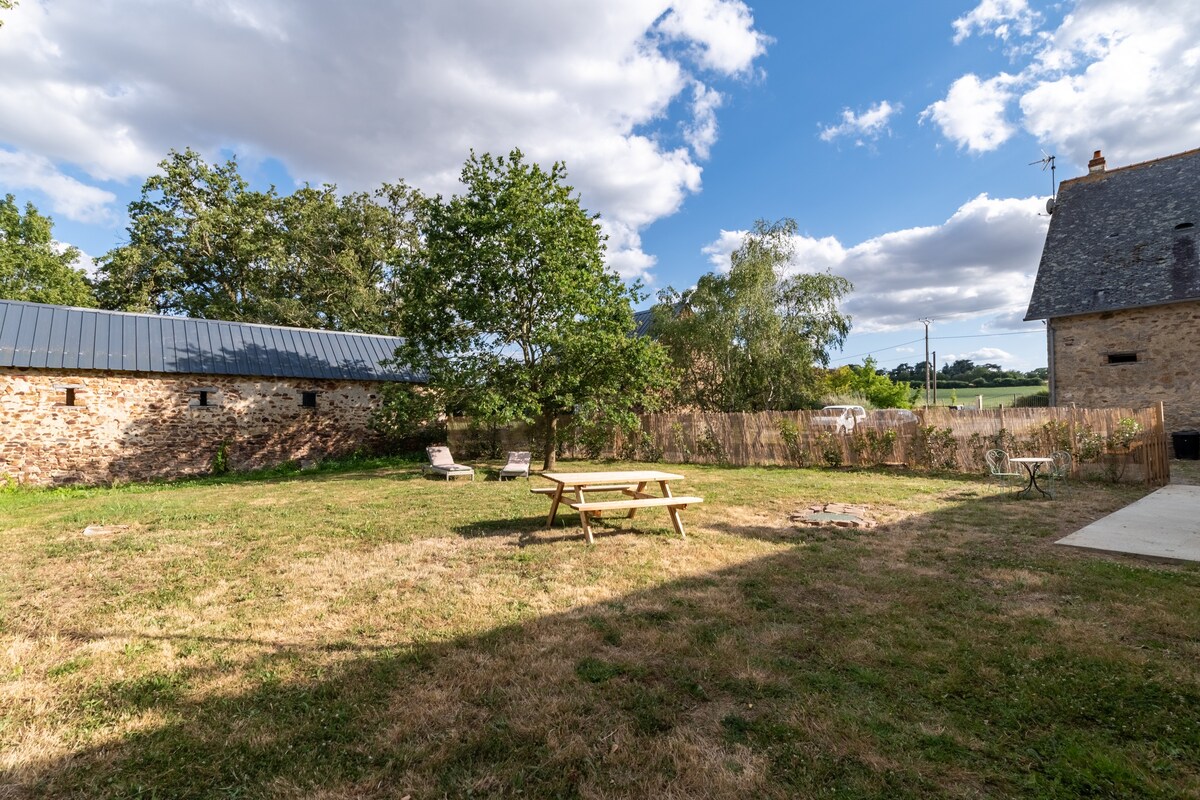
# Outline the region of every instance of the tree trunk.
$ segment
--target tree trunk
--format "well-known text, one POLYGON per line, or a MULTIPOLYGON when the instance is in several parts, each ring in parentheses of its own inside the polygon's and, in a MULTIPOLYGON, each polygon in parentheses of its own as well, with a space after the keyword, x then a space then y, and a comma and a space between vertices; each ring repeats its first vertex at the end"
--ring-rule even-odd
POLYGON ((544 459, 543 470, 551 470, 555 468, 556 458, 557 415, 553 413, 548 413, 546 417, 544 426, 546 435, 546 447, 544 455, 544 459))

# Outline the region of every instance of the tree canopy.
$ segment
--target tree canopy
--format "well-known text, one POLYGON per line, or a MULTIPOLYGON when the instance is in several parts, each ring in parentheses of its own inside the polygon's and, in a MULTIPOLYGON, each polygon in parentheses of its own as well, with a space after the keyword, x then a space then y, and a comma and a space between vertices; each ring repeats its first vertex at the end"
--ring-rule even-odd
POLYGON ((611 409, 627 409, 644 402, 653 402, 670 369, 664 353, 654 341, 633 337, 632 303, 638 299, 637 288, 629 288, 602 263, 603 237, 596 220, 584 210, 566 182, 566 167, 557 162, 547 171, 515 149, 507 157, 471 154, 460 173, 465 192, 431 206, 426 239, 427 264, 406 274, 401 310, 406 347, 400 352, 404 361, 428 374, 430 387, 450 406, 489 422, 506 423, 518 420, 540 423, 545 434, 544 466, 553 467, 557 416, 599 401, 611 409))
POLYGON ((397 329, 398 275, 412 258, 420 258, 419 227, 426 200, 405 184, 384 185, 374 193, 337 194, 336 186, 304 187, 289 196, 280 196, 273 187, 265 191, 250 190, 234 159, 212 166, 191 150, 171 152, 159 165, 161 172, 145 181, 140 198, 129 205, 129 242, 101 257, 97 293, 106 308, 336 330, 389 333, 397 329))
POLYGON ((828 364, 829 350, 843 342, 850 331, 850 319, 839 311, 838 302, 852 288, 849 280, 827 273, 789 273, 796 222, 786 219, 772 223, 759 220, 732 254, 729 274, 709 273, 701 277, 695 289, 679 292, 669 288, 660 293, 652 333, 666 348, 681 375, 677 397, 679 404, 714 411, 788 410, 818 405, 822 375, 817 368, 828 364))
POLYGON ((12 194, 8 194, 0 204, 0 298, 52 304, 91 307, 97 304, 84 272, 75 265, 81 254, 77 248, 57 245, 52 237, 53 223, 49 217, 41 215, 32 203, 27 203, 23 215, 12 194))

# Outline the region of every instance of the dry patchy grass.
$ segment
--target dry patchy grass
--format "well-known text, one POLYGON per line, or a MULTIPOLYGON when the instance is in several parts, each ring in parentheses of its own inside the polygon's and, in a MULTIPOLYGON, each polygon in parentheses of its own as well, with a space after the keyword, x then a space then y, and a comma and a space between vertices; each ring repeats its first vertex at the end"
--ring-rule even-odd
POLYGON ((1200 573, 1195 569, 1078 553, 1052 545, 1054 539, 1140 496, 1142 490, 1084 483, 1058 502, 1018 501, 995 495, 981 480, 890 472, 674 467, 707 502, 684 512, 689 539, 674 537, 663 513, 599 522, 596 546, 586 547, 573 518, 545 531, 546 500, 521 481, 460 483, 425 480, 402 466, 244 481, 0 495, 0 708, 0 796, 503 797, 782 797, 1175 796, 1200 791, 1197 661, 1200 656, 1200 573), (799 528, 786 521, 789 512, 814 502, 867 503, 882 524, 871 531, 799 528), (106 536, 82 538, 88 524, 129 526, 106 536))

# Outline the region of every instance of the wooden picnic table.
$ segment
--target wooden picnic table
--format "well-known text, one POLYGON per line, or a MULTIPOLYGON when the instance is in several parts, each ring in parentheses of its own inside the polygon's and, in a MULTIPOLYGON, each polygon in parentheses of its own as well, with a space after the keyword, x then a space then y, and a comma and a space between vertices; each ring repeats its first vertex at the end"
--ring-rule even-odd
POLYGON ((684 475, 653 470, 634 470, 630 471, 603 471, 570 473, 558 472, 542 472, 541 476, 553 482, 555 486, 534 488, 531 492, 551 495, 551 506, 547 521, 547 528, 552 526, 565 493, 570 492, 574 499, 567 500, 567 505, 579 512, 581 523, 588 543, 594 543, 589 517, 607 510, 628 509, 627 518, 632 518, 640 507, 666 507, 674 529, 682 538, 687 538, 678 512, 688 505, 702 503, 703 498, 692 496, 674 496, 670 487, 670 482, 684 480, 684 475), (619 492, 625 496, 621 499, 608 501, 589 501, 585 495, 597 492, 619 492), (644 492, 648 483, 658 483, 662 494, 656 495, 644 492))

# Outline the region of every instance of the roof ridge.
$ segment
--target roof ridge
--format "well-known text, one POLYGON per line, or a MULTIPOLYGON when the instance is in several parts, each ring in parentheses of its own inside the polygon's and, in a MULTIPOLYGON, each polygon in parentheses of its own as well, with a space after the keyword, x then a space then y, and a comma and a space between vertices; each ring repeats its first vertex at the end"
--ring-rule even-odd
POLYGON ((1064 180, 1059 184, 1060 191, 1063 185, 1102 179, 1110 175, 1153 165, 1174 159, 1200 154, 1200 148, 1194 148, 1182 152, 1111 168, 1106 168, 1099 172, 1091 172, 1064 180))
POLYGON ((92 313, 165 320, 193 321, 203 323, 234 325, 282 330, 309 332, 318 332, 324 334, 355 336, 389 339, 402 339, 403 337, 390 334, 375 334, 358 331, 345 331, 251 322, 158 314, 146 312, 134 312, 43 303, 29 301, 0 298, 0 303, 92 313))

